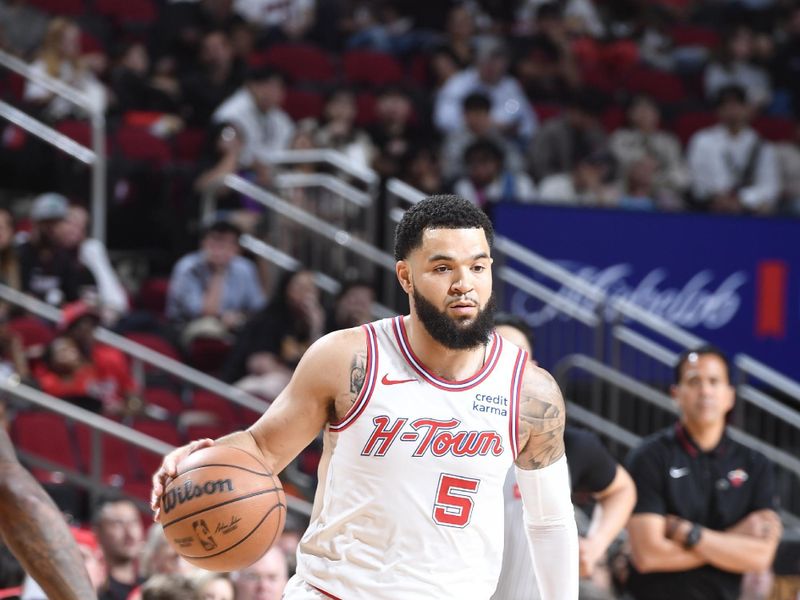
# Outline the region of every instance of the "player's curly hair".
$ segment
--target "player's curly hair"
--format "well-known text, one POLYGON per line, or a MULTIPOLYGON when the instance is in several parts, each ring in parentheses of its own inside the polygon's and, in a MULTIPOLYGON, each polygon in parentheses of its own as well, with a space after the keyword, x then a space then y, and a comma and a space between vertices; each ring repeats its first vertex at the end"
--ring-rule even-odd
POLYGON ((494 231, 488 216, 481 209, 457 195, 435 195, 427 197, 406 211, 402 219, 396 228, 394 254, 396 260, 403 260, 407 258, 409 253, 421 245, 424 229, 443 229, 482 228, 490 247, 493 243, 494 231))

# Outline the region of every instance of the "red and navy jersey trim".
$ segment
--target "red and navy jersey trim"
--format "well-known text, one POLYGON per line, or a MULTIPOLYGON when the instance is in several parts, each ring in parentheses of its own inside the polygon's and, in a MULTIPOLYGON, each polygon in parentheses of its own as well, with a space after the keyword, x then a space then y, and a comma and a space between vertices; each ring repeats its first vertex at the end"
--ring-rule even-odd
POLYGON ((409 342, 403 318, 401 315, 393 319, 392 326, 397 343, 401 353, 410 366, 428 383, 439 389, 456 392, 469 390, 483 382, 491 373, 499 361, 503 346, 502 338, 492 331, 491 337, 491 347, 486 361, 481 369, 474 375, 466 380, 456 381, 450 381, 440 378, 429 372, 422 362, 414 353, 409 342))
POLYGON ((311 584, 307 584, 315 590, 322 594, 327 598, 329 598, 333 600, 340 600, 339 598, 311 584))
POLYGON ((524 350, 520 349, 516 358, 512 375, 510 394, 509 429, 509 441, 512 452, 512 457, 515 461, 520 453, 518 432, 519 416, 519 407, 524 370, 528 360, 528 355, 524 350))
POLYGON ((367 334, 367 372, 365 378, 365 382, 357 399, 341 420, 337 422, 329 424, 329 430, 333 432, 341 432, 351 425, 363 412, 369 401, 376 386, 379 360, 378 354, 377 335, 372 323, 362 326, 367 334))

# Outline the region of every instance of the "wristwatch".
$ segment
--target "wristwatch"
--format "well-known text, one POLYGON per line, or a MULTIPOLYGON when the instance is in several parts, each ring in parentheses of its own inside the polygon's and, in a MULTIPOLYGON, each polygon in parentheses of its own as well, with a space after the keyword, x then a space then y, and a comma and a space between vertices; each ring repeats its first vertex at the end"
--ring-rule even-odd
POLYGON ((687 534, 684 542, 683 547, 688 550, 692 548, 698 544, 701 538, 702 534, 702 526, 697 523, 693 523, 691 528, 687 534))

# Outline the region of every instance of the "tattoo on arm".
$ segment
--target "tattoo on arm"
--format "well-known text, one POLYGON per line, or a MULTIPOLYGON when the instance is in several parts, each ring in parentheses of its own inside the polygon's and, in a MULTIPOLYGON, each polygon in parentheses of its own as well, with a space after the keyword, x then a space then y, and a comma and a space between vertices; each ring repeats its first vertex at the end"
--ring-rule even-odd
POLYGON ((527 371, 520 398, 520 414, 519 433, 521 450, 516 462, 520 468, 528 470, 543 468, 557 461, 564 453, 563 435, 565 422, 565 404, 558 385, 546 371, 538 370, 534 372, 527 371))
POLYGON ((365 382, 367 363, 367 354, 363 351, 359 351, 354 354, 351 364, 350 371, 350 381, 351 405, 354 404, 363 387, 365 382))

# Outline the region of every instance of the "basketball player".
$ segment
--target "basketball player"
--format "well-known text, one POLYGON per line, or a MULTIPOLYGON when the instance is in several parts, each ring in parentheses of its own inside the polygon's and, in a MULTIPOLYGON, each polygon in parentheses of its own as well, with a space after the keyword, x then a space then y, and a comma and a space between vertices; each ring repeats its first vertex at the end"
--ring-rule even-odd
MULTIPOLYGON (((503 540, 503 480, 513 461, 525 509, 525 526, 542 597, 547 600, 578 599, 578 543, 563 442, 565 414, 562 395, 551 375, 531 364, 525 352, 494 334, 491 261, 492 226, 483 211, 456 196, 433 196, 408 209, 397 229, 395 246, 396 276, 409 298, 410 314, 328 334, 312 345, 301 360, 292 379, 264 416, 248 429, 222 438, 215 443, 236 446, 260 458, 271 472, 280 472, 324 427, 324 448, 311 522, 299 545, 297 572, 286 587, 285 599, 488 599, 494 591, 500 569, 503 540)), ((165 483, 176 474, 176 464, 190 452, 215 442, 201 439, 168 454, 153 479, 153 508, 157 511, 165 483)))
POLYGON ((3 540, 20 562, 27 573, 31 575, 46 593, 49 600, 95 600, 97 596, 90 581, 82 558, 71 533, 60 512, 51 499, 30 474, 18 462, 11 443, 4 429, 0 428, 0 530, 3 540))

